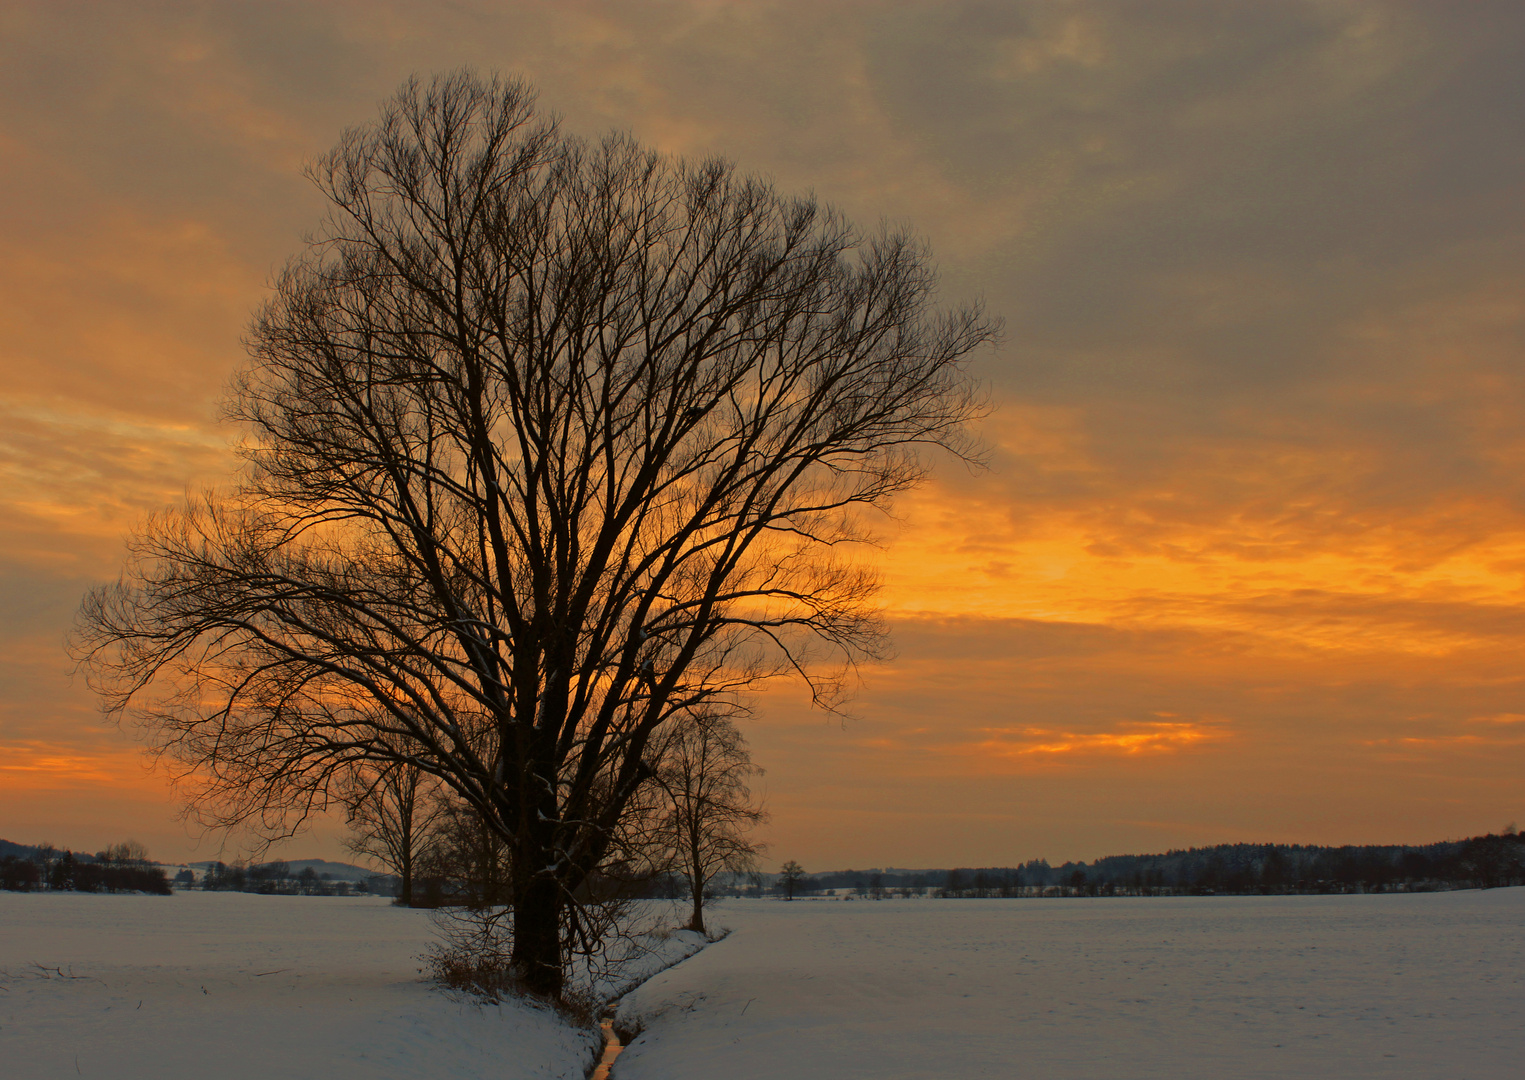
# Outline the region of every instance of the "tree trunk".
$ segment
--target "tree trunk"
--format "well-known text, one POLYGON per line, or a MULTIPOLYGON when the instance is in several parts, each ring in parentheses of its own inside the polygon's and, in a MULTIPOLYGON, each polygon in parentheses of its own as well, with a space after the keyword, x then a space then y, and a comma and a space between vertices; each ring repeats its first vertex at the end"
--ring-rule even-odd
POLYGON ((533 797, 526 800, 508 869, 512 883, 513 935, 511 965, 528 993, 546 1000, 559 1001, 564 988, 564 971, 562 960, 560 915, 563 896, 557 869, 560 862, 555 821, 559 815, 553 782, 538 782, 538 778, 555 772, 553 768, 532 766, 524 771, 531 778, 529 790, 533 797))
POLYGON ((701 933, 705 932, 703 917, 703 905, 704 875, 700 850, 700 841, 697 816, 691 821, 689 840, 689 875, 692 899, 692 916, 688 928, 701 933))
MULTIPOLYGON (((560 947, 559 886, 549 874, 532 872, 522 887, 515 890, 513 940, 511 963, 529 994, 548 1000, 559 1000, 563 989, 563 972, 560 947)), ((543 865, 532 868, 538 871, 543 865)))

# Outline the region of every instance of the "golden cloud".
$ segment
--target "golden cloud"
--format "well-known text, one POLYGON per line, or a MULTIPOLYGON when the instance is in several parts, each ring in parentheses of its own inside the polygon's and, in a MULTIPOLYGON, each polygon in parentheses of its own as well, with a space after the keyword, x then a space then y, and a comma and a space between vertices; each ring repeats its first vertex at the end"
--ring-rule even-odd
POLYGON ((1173 720, 1125 722, 1111 731, 1082 732, 1031 726, 981 729, 986 738, 949 748, 947 752, 984 759, 996 759, 1012 762, 1064 756, 1114 755, 1129 756, 1152 755, 1173 753, 1228 738, 1231 734, 1223 723, 1173 720))
POLYGON ((98 791, 102 786, 131 788, 140 787, 162 789, 162 782, 147 781, 144 757, 141 751, 134 749, 91 749, 68 743, 52 743, 37 741, 18 741, 0 745, 0 780, 9 795, 69 790, 98 791))

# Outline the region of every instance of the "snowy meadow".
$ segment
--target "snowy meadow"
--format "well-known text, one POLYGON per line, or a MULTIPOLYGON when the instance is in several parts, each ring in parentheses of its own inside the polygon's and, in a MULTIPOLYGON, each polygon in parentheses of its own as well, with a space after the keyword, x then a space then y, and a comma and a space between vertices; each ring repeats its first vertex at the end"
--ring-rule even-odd
POLYGON ((1478 892, 1280 897, 840 902, 727 902, 718 921, 734 929, 730 937, 648 982, 622 1002, 620 1026, 645 1028, 615 1066, 615 1080, 724 1080, 1058 1076, 1069 1078, 1517 1077, 1525 1043, 1525 887, 1478 892))
POLYGON ((183 892, 170 897, 0 892, 0 1075, 9 1080, 92 1077, 134 1080, 321 1078, 497 1078, 582 1078, 599 1036, 567 1025, 550 1011, 522 1006, 480 1006, 441 994, 420 979, 421 956, 433 930, 425 911, 398 908, 381 898, 284 897, 222 892, 183 892))
MULTIPOLYGON (((1058 1075, 1069 1077, 1514 1077, 1525 1045, 1525 888, 1409 895, 1054 900, 726 901, 714 913, 731 935, 655 977, 622 999, 618 1026, 642 1031, 614 1065, 613 1080, 711 1080, 1058 1075)), ((0 1075, 10 1078, 395 1077, 583 1078, 598 1037, 527 1005, 479 1006, 434 990, 418 974, 431 931, 427 915, 371 898, 278 897, 196 892, 167 897, 0 893, 0 1075)))

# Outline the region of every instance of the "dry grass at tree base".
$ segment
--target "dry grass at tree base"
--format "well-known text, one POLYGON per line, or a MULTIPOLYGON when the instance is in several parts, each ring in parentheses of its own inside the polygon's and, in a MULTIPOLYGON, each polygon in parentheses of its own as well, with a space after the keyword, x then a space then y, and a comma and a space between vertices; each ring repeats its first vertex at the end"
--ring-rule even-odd
POLYGON ((423 956, 427 976, 439 986, 481 1002, 500 1004, 507 1000, 519 1000, 551 1008, 572 1023, 586 1027, 596 1027, 601 1004, 590 991, 567 988, 559 1000, 548 1000, 532 992, 512 969, 512 912, 507 909, 442 908, 430 913, 439 938, 428 946, 423 956))
POLYGON ((537 993, 515 972, 512 960, 513 913, 507 908, 441 908, 430 913, 436 938, 422 953, 425 975, 440 988, 479 1002, 493 1004, 517 1001, 551 1009, 571 1024, 595 1029, 608 1006, 655 974, 692 955, 707 944, 726 936, 724 931, 702 935, 675 926, 676 907, 663 903, 619 903, 604 911, 599 932, 586 938, 559 998, 552 999, 537 993))

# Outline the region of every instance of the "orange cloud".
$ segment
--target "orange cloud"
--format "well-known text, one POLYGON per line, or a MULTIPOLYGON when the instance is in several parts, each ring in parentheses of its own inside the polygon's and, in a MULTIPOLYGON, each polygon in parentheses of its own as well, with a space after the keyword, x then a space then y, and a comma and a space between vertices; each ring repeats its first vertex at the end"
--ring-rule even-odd
POLYGON ((79 790, 95 791, 103 786, 132 788, 139 787, 161 788, 163 783, 148 780, 143 754, 134 748, 93 750, 69 743, 50 743, 38 741, 20 741, 0 744, 0 781, 10 794, 79 790))
POLYGON ((978 742, 957 747, 954 752, 972 756, 1016 760, 1047 756, 1107 754, 1128 756, 1177 752, 1203 743, 1225 739, 1229 734, 1222 725, 1180 721, 1127 722, 1114 731, 1079 732, 1037 727, 991 728, 983 729, 989 737, 978 742))
POLYGON ((1404 752, 1421 756, 1430 751, 1436 751, 1501 749, 1525 746, 1525 733, 1509 730, 1525 723, 1525 714, 1513 713, 1499 713, 1469 717, 1455 726, 1474 730, 1457 730, 1418 735, 1397 736, 1365 740, 1363 744, 1378 750, 1404 752), (1481 726, 1485 730, 1479 731, 1475 729, 1481 726))
POLYGON ((1525 714, 1517 713, 1501 713, 1493 715, 1473 717, 1471 722, 1497 725, 1512 725, 1525 724, 1525 714))

